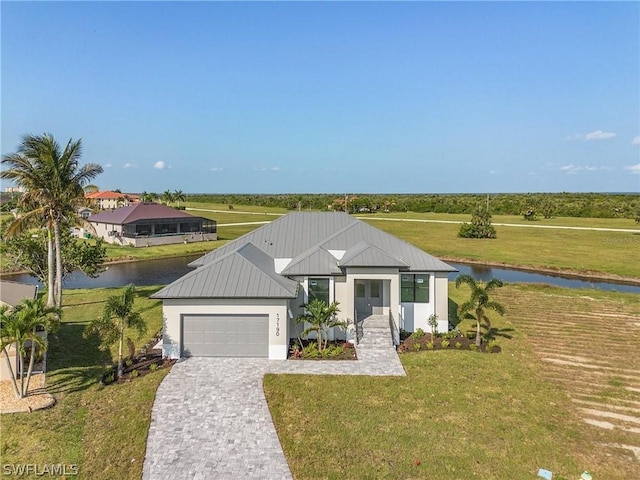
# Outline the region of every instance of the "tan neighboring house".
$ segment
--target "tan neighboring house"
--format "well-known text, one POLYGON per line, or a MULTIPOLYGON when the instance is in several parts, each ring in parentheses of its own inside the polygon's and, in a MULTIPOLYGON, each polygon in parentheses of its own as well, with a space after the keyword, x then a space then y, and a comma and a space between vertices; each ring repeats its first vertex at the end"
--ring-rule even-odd
MULTIPOLYGON (((7 305, 10 307, 14 307, 19 304, 22 300, 27 298, 32 299, 36 298, 38 290, 38 286, 2 280, 0 283, 0 305, 7 305)), ((12 371, 17 375, 18 373, 18 354, 13 344, 5 348, 10 359, 12 371)), ((6 363, 5 354, 0 351, 0 381, 9 380, 10 376, 9 370, 6 363)), ((34 373, 38 373, 44 370, 44 361, 39 370, 37 364, 34 368, 34 373)))
POLYGON ((141 202, 119 208, 112 211, 105 211, 91 216, 87 219, 94 228, 97 236, 112 244, 138 247, 217 240, 217 223, 213 220, 191 215, 181 210, 150 202, 141 202))
POLYGON ((85 198, 91 203, 101 210, 112 210, 117 208, 134 204, 139 202, 139 196, 135 194, 130 194, 111 191, 99 191, 96 192, 85 194, 85 198))

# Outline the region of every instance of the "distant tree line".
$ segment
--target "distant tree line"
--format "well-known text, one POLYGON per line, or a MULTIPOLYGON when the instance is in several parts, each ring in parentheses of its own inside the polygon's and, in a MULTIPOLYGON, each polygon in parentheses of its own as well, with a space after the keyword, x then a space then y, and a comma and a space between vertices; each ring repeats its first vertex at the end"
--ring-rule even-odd
POLYGON ((248 205, 285 208, 292 210, 347 210, 351 213, 382 212, 422 212, 472 214, 480 204, 485 205, 489 202, 489 209, 492 214, 522 215, 532 220, 541 215, 547 218, 556 216, 571 217, 615 218, 627 218, 634 219, 640 215, 640 194, 579 193, 527 193, 523 194, 438 194, 252 194, 189 194, 189 201, 215 203, 233 205, 248 205))

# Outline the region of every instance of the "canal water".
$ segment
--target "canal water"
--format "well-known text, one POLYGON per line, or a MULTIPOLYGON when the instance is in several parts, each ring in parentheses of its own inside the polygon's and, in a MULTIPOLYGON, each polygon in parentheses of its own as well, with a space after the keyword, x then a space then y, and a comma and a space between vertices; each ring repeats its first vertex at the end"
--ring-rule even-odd
MULTIPOLYGON (((89 278, 80 272, 75 272, 65 278, 64 288, 92 288, 119 287, 131 283, 139 286, 150 285, 167 285, 192 270, 187 264, 202 255, 123 263, 109 265, 107 270, 95 278, 89 278)), ((640 293, 640 286, 626 285, 613 282, 602 282, 588 281, 557 275, 536 273, 504 268, 491 267, 482 265, 472 265, 447 262, 460 272, 449 274, 449 280, 454 280, 459 273, 472 275, 476 280, 486 281, 492 278, 498 278, 508 283, 522 282, 529 283, 541 283, 570 288, 591 288, 614 291, 634 293, 640 293)), ((32 284, 38 284, 37 280, 26 274, 3 275, 3 279, 32 284)))

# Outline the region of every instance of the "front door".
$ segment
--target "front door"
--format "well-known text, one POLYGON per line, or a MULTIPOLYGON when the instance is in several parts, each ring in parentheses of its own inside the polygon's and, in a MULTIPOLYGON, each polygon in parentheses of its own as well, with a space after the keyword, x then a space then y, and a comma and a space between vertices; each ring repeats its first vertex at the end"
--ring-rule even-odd
POLYGON ((355 305, 358 321, 373 314, 383 314, 382 280, 355 280, 355 305))

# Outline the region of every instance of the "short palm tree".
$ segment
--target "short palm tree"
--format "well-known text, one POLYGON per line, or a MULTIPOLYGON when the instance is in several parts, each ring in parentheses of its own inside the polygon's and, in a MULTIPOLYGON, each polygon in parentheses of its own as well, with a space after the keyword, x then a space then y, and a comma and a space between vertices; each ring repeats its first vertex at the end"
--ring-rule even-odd
POLYGON ((101 340, 100 348, 107 351, 114 343, 118 342, 118 358, 117 375, 119 378, 122 374, 122 357, 125 328, 134 328, 141 337, 146 331, 146 323, 140 312, 134 309, 135 295, 135 286, 131 284, 126 286, 121 295, 114 295, 107 298, 103 310, 102 316, 92 321, 87 327, 85 332, 85 336, 95 333, 99 335, 101 340))
POLYGON ((14 391, 20 399, 27 395, 36 355, 38 350, 45 352, 47 347, 47 341, 37 333, 39 327, 48 333, 54 331, 59 325, 61 310, 55 307, 47 307, 40 298, 36 299, 25 299, 11 311, 3 309, 1 313, 1 344, 13 381, 14 391), (18 388, 16 377, 17 372, 12 371, 6 347, 13 343, 19 355, 20 388, 18 388), (25 360, 27 353, 27 347, 30 343, 30 357, 28 369, 25 376, 25 360))
POLYGON ((48 234, 48 258, 47 305, 60 307, 62 303, 62 264, 60 232, 61 224, 71 224, 77 218, 76 210, 84 201, 84 187, 104 169, 99 165, 91 163, 79 166, 82 148, 80 140, 74 142, 71 138, 63 150, 51 134, 46 133, 41 136, 35 135, 24 136, 17 152, 5 155, 2 160, 2 164, 7 167, 1 174, 1 178, 10 180, 26 192, 20 197, 19 205, 21 213, 8 228, 7 234, 12 235, 32 226, 45 224, 48 234))
POLYGON ((457 277, 456 282, 456 288, 458 288, 463 284, 467 284, 471 291, 470 299, 458 306, 458 315, 463 319, 472 319, 476 321, 476 334, 475 343, 479 348, 481 344, 481 322, 485 322, 486 325, 490 326, 490 320, 486 314, 486 310, 492 310, 496 312, 500 315, 504 314, 505 310, 504 306, 497 302, 490 299, 491 292, 498 288, 503 286, 503 282, 495 277, 485 284, 478 283, 471 275, 465 274, 457 277))
POLYGON ((167 206, 171 204, 174 200, 174 196, 172 192, 169 190, 165 190, 162 194, 162 200, 167 206))
POLYGON ((310 333, 315 332, 318 344, 318 350, 322 351, 326 346, 328 338, 324 334, 328 329, 336 326, 345 327, 345 323, 337 320, 335 316, 340 311, 338 307, 338 302, 333 302, 328 305, 325 301, 318 299, 313 299, 312 301, 301 306, 304 308, 304 313, 297 318, 297 323, 307 323, 310 325, 302 331, 302 335, 306 336, 310 333))

